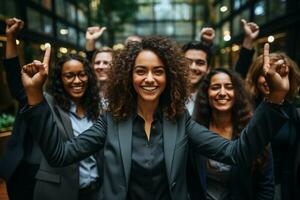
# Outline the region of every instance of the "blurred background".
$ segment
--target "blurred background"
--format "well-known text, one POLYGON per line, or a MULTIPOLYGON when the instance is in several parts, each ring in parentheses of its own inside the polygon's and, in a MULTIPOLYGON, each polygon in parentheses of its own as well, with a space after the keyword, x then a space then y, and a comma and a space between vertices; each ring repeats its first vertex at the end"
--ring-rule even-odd
MULTIPOLYGON (((243 38, 243 30, 239 24, 242 17, 248 21, 255 21, 260 27, 260 34, 255 46, 256 52, 261 54, 263 45, 267 41, 271 43, 271 51, 283 50, 300 65, 300 0, 294 0, 0 0, 0 55, 3 59, 6 39, 5 34, 5 19, 14 16, 21 19, 25 22, 25 26, 19 35, 17 41, 21 64, 29 63, 34 59, 40 59, 45 48, 44 43, 49 42, 54 48, 53 58, 60 57, 66 53, 79 53, 84 55, 85 33, 87 27, 96 25, 108 27, 105 33, 97 43, 97 47, 105 45, 111 46, 123 42, 130 35, 138 35, 143 36, 153 34, 157 34, 169 36, 181 44, 193 40, 198 40, 201 27, 209 26, 216 29, 216 37, 214 46, 215 52, 212 65, 230 68, 234 66, 239 54, 240 45, 243 38)), ((0 133, 9 130, 13 121, 13 117, 17 111, 17 106, 10 96, 4 74, 2 61, 0 63, 0 133)), ((0 153, 2 144, 0 139, 0 153)))

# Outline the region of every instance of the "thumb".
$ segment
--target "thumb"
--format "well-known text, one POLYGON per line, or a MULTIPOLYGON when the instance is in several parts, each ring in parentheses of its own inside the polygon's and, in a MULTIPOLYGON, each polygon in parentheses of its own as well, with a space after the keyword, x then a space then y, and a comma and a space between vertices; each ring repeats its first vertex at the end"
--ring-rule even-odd
POLYGON ((247 22, 245 19, 241 19, 241 24, 244 28, 246 26, 247 22))

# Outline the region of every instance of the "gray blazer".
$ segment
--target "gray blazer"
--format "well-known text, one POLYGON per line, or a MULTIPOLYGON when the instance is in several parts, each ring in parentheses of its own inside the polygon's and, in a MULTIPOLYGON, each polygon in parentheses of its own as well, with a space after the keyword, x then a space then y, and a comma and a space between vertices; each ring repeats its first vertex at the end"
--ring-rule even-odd
MULTIPOLYGON (((54 166, 64 166, 78 161, 104 148, 104 173, 102 189, 102 195, 105 200, 121 200, 126 199, 130 179, 131 167, 132 125, 132 120, 130 117, 126 120, 120 121, 115 121, 109 112, 102 114, 94 125, 89 129, 77 137, 66 141, 61 136, 61 131, 57 125, 47 102, 45 101, 36 106, 22 110, 28 123, 34 124, 31 132, 40 145, 43 152, 49 163, 54 166)), ((227 140, 210 131, 204 127, 191 120, 190 115, 186 112, 177 117, 173 122, 163 118, 164 156, 165 160, 167 179, 171 198, 180 200, 189 199, 186 181, 186 167, 189 143, 195 151, 209 158, 233 165, 242 164, 249 165, 255 157, 258 152, 262 150, 272 137, 272 133, 279 129, 286 120, 284 113, 282 113, 279 107, 263 102, 254 115, 253 118, 239 139, 234 141, 227 140)))
MULTIPOLYGON (((43 156, 40 167, 36 175, 36 184, 34 192, 34 200, 65 200, 70 199, 74 200, 78 199, 79 189, 79 163, 77 162, 67 166, 58 168, 50 166, 43 156)), ((45 97, 50 107, 52 113, 53 119, 55 122, 61 135, 62 140, 67 140, 74 137, 73 132, 72 125, 69 117, 67 113, 61 109, 58 105, 53 103, 53 97, 45 93, 45 97)), ((97 156, 95 156, 98 166, 100 176, 102 169, 100 163, 100 158, 97 156)), ((38 121, 35 123, 30 123, 30 127, 34 130, 42 121, 38 121)))

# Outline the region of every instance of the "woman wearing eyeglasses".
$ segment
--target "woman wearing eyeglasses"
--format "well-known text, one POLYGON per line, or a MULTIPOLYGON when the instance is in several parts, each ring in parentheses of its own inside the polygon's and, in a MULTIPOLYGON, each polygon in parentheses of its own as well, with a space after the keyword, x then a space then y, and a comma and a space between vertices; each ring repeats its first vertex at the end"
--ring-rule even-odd
MULTIPOLYGON (((60 200, 72 199, 76 200, 87 199, 97 199, 101 183, 102 162, 101 153, 92 155, 81 161, 64 167, 51 167, 43 156, 40 156, 40 150, 34 144, 33 140, 27 132, 29 126, 35 127, 37 124, 29 124, 24 121, 24 117, 17 115, 17 119, 14 125, 13 135, 5 157, 0 163, 0 176, 5 173, 8 186, 8 191, 10 199, 60 200), (35 165, 28 165, 30 161, 35 163, 35 165)), ((46 90, 45 97, 53 113, 53 116, 60 131, 65 132, 60 136, 66 140, 77 136, 82 132, 89 128, 97 118, 100 112, 100 101, 96 77, 87 60, 77 55, 66 55, 59 59, 56 65, 50 69, 50 73, 49 82, 46 90)), ((15 40, 8 41, 6 53, 9 59, 5 60, 6 70, 10 88, 14 96, 20 101, 20 105, 23 106, 27 100, 23 86, 22 88, 20 73, 21 69, 17 55, 15 40)), ((7 27, 8 30, 17 28, 19 21, 16 19, 9 19, 7 27)), ((49 62, 50 54, 50 48, 47 48, 44 61, 49 62)), ((42 64, 38 61, 34 61, 32 64, 37 65, 42 64)), ((14 35, 16 30, 11 30, 14 35)))
MULTIPOLYGON (((59 129, 64 131, 66 134, 61 136, 66 139, 75 137, 90 127, 97 118, 100 112, 99 104, 100 100, 97 84, 96 77, 87 60, 77 55, 66 55, 60 59, 54 67, 50 70, 49 83, 47 86, 47 93, 46 98, 53 112, 54 117, 59 129)), ((35 190, 35 199, 54 199, 97 199, 98 193, 100 189, 101 169, 100 161, 101 153, 96 155, 92 155, 81 161, 66 167, 60 168, 54 168, 49 166, 47 162, 43 159, 36 177, 38 179, 35 190)))

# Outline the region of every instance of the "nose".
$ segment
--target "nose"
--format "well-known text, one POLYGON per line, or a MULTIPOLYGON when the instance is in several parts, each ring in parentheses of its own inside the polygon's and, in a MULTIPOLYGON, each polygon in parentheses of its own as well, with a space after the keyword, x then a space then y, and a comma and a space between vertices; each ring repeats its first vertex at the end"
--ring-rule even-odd
POLYGON ((219 92, 218 95, 222 97, 226 96, 226 89, 223 87, 221 87, 219 92))
POLYGON ((102 62, 99 64, 99 68, 103 69, 106 68, 106 64, 105 66, 104 62, 102 62))
POLYGON ((154 78, 152 73, 150 71, 147 75, 147 76, 145 80, 147 82, 154 82, 154 78))
POLYGON ((83 82, 79 79, 78 75, 76 75, 74 80, 73 83, 80 83, 83 82))
POLYGON ((190 66, 191 69, 197 69, 197 65, 196 65, 195 61, 193 61, 190 66))

